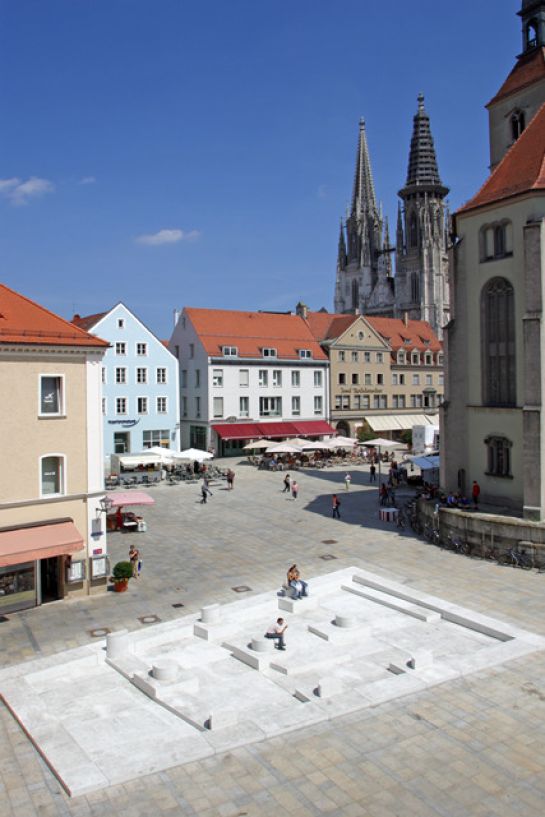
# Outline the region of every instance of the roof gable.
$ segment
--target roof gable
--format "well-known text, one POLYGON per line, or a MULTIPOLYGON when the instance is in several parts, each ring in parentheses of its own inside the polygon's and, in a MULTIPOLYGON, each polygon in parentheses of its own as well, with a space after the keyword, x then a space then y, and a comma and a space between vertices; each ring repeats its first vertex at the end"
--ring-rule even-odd
POLYGON ((497 93, 486 106, 487 108, 508 97, 541 80, 545 80, 545 48, 538 48, 536 50, 521 56, 497 93))
POLYGON ((0 343, 18 343, 45 346, 70 346, 107 348, 109 343, 90 334, 82 328, 76 326, 31 300, 0 283, 0 343))
POLYGON ((530 191, 545 190, 545 105, 544 103, 518 139, 508 151, 478 192, 473 198, 456 212, 461 214, 485 205, 501 201, 516 195, 530 191))
POLYGON ((410 320, 406 323, 401 319, 369 316, 365 319, 383 338, 387 339, 392 351, 396 352, 400 349, 437 352, 442 350, 442 344, 434 332, 430 324, 425 321, 410 320))
POLYGON ((88 331, 94 330, 98 330, 106 336, 109 334, 108 323, 109 318, 114 318, 120 314, 125 318, 137 324, 147 337, 157 344, 161 349, 167 351, 170 356, 175 357, 168 347, 168 341, 160 340, 124 303, 120 302, 107 311, 84 317, 74 316, 72 321, 75 325, 87 327, 88 331))

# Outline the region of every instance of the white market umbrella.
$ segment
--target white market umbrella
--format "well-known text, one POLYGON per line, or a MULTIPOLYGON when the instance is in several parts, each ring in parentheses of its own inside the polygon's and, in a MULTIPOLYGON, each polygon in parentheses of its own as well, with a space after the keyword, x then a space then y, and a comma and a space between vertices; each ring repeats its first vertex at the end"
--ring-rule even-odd
POLYGON ((192 448, 191 448, 175 453, 175 459, 184 459, 192 461, 196 461, 201 462, 213 458, 213 455, 209 452, 192 448))
POLYGON ((263 439, 259 440, 246 444, 243 448, 243 450, 261 449, 265 449, 275 444, 272 440, 263 439))
POLYGON ((330 448, 342 448, 351 447, 357 445, 359 441, 356 439, 343 436, 336 437, 325 438, 324 442, 330 443, 330 448))
POLYGON ((362 445, 373 447, 382 448, 402 449, 407 448, 405 444, 395 441, 390 440, 383 438, 376 438, 376 439, 364 441, 362 445))
POLYGON ((319 450, 331 450, 333 447, 332 443, 327 441, 307 441, 301 446, 304 451, 319 450))
POLYGON ((153 446, 145 450, 141 453, 153 455, 158 459, 155 461, 162 463, 171 463, 173 459, 176 452, 175 452, 170 449, 158 446, 153 446))
POLYGON ((266 449, 266 454, 285 453, 293 453, 300 454, 302 450, 301 448, 296 446, 280 443, 280 444, 272 446, 266 449))
POLYGON ((290 438, 283 440, 281 444, 290 445, 302 448, 305 446, 308 441, 305 439, 297 437, 293 437, 295 438, 290 438))

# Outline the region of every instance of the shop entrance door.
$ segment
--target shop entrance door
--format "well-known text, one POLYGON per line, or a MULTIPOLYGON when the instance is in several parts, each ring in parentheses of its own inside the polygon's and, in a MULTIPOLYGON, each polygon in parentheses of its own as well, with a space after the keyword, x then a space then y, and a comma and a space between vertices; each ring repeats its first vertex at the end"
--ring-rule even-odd
POLYGON ((63 589, 61 577, 61 569, 63 561, 62 557, 52 557, 40 560, 40 574, 41 602, 42 604, 63 598, 63 589))
POLYGON ((114 454, 124 454, 129 453, 130 449, 130 432, 115 432, 114 435, 114 454))

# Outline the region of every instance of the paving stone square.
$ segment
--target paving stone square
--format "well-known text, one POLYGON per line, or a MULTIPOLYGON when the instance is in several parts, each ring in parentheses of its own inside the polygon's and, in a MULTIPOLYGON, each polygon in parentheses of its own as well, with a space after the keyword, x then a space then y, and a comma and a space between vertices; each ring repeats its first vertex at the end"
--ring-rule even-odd
MULTIPOLYGON (((380 815, 477 815, 542 817, 545 793, 544 772, 545 659, 542 652, 534 652, 490 668, 328 722, 307 725, 287 734, 144 776, 131 783, 110 786, 97 793, 69 798, 9 713, 3 708, 0 720, 0 814, 5 815, 200 815, 277 815, 279 806, 289 814, 380 815)), ((297 561, 304 576, 319 576, 352 566, 545 637, 544 576, 532 571, 521 571, 444 552, 378 519, 376 491, 365 468, 353 468, 351 492, 344 497, 342 520, 330 519, 330 498, 343 484, 345 469, 297 473, 301 493, 296 503, 282 495, 282 474, 261 472, 232 460, 237 476, 233 492, 216 490, 208 505, 200 506, 197 485, 152 487, 156 505, 146 510, 147 534, 113 534, 108 538, 113 563, 126 555, 134 536, 144 557, 143 575, 130 583, 129 592, 54 604, 8 616, 0 631, 0 648, 3 668, 98 643, 88 631, 103 628, 141 632, 155 626, 138 621, 156 615, 165 624, 198 612, 204 604, 243 602, 282 585, 287 567, 297 561), (246 584, 253 589, 237 597, 230 588, 246 584), (320 558, 326 552, 338 557, 333 563, 320 558)))

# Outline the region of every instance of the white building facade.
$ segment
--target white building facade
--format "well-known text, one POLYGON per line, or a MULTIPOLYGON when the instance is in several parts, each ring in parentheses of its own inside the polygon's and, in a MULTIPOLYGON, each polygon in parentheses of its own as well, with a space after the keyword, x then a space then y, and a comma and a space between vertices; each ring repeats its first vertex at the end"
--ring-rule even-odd
POLYGON ((298 315, 185 308, 178 319, 170 343, 170 348, 179 361, 181 440, 182 448, 214 449, 218 455, 236 455, 248 441, 261 438, 280 439, 296 436, 318 437, 333 432, 327 421, 328 412, 329 368, 327 358, 305 323, 298 315))

